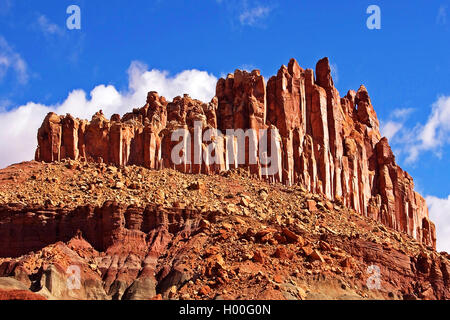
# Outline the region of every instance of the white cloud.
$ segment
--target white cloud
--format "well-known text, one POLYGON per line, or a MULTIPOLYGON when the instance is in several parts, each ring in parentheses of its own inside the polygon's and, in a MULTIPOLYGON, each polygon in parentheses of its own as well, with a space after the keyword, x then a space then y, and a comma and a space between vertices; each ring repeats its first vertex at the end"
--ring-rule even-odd
POLYGON ((427 196, 426 199, 430 212, 430 219, 434 222, 436 226, 437 240, 437 251, 446 251, 450 253, 450 194, 447 199, 443 199, 432 196, 427 196))
POLYGON ((450 142, 450 96, 441 96, 432 106, 432 111, 425 125, 418 125, 415 130, 416 131, 414 144, 410 144, 408 152, 409 154, 407 161, 412 162, 416 161, 421 151, 425 151, 432 150, 438 157, 441 153, 442 147, 450 142))
POLYGON ((122 114, 129 112, 134 108, 141 107, 145 104, 147 93, 151 91, 157 91, 168 99, 187 93, 192 97, 207 102, 215 95, 216 77, 203 71, 193 70, 187 70, 171 77, 167 71, 153 70, 149 71, 144 64, 137 62, 132 62, 128 70, 129 86, 127 92, 119 92, 113 85, 98 85, 90 93, 88 97, 84 90, 74 90, 69 93, 65 101, 60 104, 52 105, 44 105, 39 103, 31 102, 7 112, 0 112, 0 128, 1 132, 0 147, 2 151, 0 159, 0 168, 17 162, 33 160, 37 142, 37 131, 47 113, 52 111, 61 114, 69 113, 76 117, 90 119, 94 113, 101 109, 108 118, 114 113, 122 114))
POLYGON ((390 121, 386 122, 382 122, 380 130, 382 135, 388 139, 390 142, 396 134, 402 129, 403 125, 402 123, 394 121, 390 121))
POLYGON ((8 43, 4 37, 0 36, 0 82, 11 69, 15 74, 19 83, 24 84, 27 82, 29 77, 26 63, 23 59, 8 43))
POLYGON ((432 106, 432 113, 427 122, 423 128, 421 132, 420 139, 422 143, 423 148, 428 149, 433 148, 448 142, 450 131, 450 97, 441 96, 432 106))
POLYGON ((242 25, 246 25, 253 26, 257 24, 260 21, 268 16, 271 10, 269 7, 263 6, 256 6, 256 7, 245 9, 239 16, 239 20, 242 25))
POLYGON ((64 32, 62 28, 55 24, 49 21, 49 19, 44 15, 40 15, 37 20, 37 22, 39 26, 41 31, 46 35, 62 35, 64 32))
POLYGON ((84 51, 86 34, 83 32, 69 32, 65 25, 59 25, 51 21, 46 15, 38 14, 33 23, 33 29, 37 34, 42 35, 47 44, 43 47, 53 59, 63 59, 68 62, 76 64, 84 51))
POLYGON ((398 109, 394 109, 390 115, 391 120, 385 121, 381 121, 380 131, 382 135, 386 137, 391 142, 395 139, 397 140, 403 138, 404 140, 404 133, 403 137, 399 138, 398 135, 404 127, 404 124, 411 113, 416 110, 412 108, 400 108, 398 109))
POLYGON ((395 110, 391 113, 389 121, 381 121, 381 133, 396 145, 396 149, 407 155, 406 160, 407 164, 416 162, 424 151, 432 151, 437 157, 441 157, 443 153, 443 148, 450 143, 450 96, 440 96, 435 103, 432 104, 430 115, 425 123, 417 123, 412 126, 407 124, 408 118, 415 109, 409 108, 395 110))

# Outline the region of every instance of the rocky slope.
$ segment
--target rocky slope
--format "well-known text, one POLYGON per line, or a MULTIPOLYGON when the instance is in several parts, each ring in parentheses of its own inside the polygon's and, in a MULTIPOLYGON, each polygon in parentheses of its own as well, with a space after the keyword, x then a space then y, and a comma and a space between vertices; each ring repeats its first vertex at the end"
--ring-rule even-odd
POLYGON ((186 95, 169 102, 155 92, 150 92, 145 106, 123 116, 115 115, 107 120, 101 111, 94 115, 91 121, 76 119, 69 115, 61 116, 51 113, 47 116, 39 130, 36 160, 50 162, 65 159, 100 162, 118 166, 137 165, 152 169, 174 168, 182 172, 212 174, 238 167, 246 167, 255 176, 271 181, 280 181, 287 185, 300 184, 310 192, 324 195, 330 200, 339 200, 346 206, 389 227, 406 233, 427 245, 435 246, 436 241, 434 224, 429 220, 427 207, 424 199, 414 189, 413 178, 397 165, 393 154, 386 138, 381 138, 378 120, 366 88, 362 85, 357 92, 350 90, 342 99, 333 83, 328 59, 324 58, 317 63, 316 72, 310 69, 303 70, 293 59, 265 84, 264 79, 257 70, 250 73, 238 70, 217 82, 216 96, 208 103, 192 99, 186 95), (258 133, 260 129, 277 128, 277 132, 272 134, 276 172, 268 174, 256 146, 253 150, 249 145, 261 137, 251 137, 245 148, 245 164, 237 165, 232 156, 238 157, 235 139, 216 137, 217 142, 205 143, 202 139, 202 132, 196 134, 193 127, 196 121, 201 123, 203 132, 214 127, 225 133, 227 129, 252 129, 258 133), (173 164, 171 155, 176 143, 171 140, 173 133, 182 127, 190 131, 192 143, 201 146, 197 149, 184 151, 201 160, 195 164, 173 164), (211 157, 200 157, 212 145, 218 146, 214 157, 221 160, 213 164, 211 157), (250 164, 249 157, 256 159, 250 164))
POLYGON ((156 171, 136 166, 118 167, 69 160, 49 164, 33 162, 19 164, 0 171, 0 298, 95 299, 450 299, 450 256, 446 253, 439 253, 402 232, 398 232, 348 208, 339 200, 329 201, 326 197, 310 193, 300 185, 288 186, 249 177, 248 171, 241 169, 225 172, 220 175, 186 174, 170 169, 156 171), (71 290, 67 283, 72 265, 80 269, 80 288, 71 290), (370 280, 379 267, 379 286, 372 287, 370 280))

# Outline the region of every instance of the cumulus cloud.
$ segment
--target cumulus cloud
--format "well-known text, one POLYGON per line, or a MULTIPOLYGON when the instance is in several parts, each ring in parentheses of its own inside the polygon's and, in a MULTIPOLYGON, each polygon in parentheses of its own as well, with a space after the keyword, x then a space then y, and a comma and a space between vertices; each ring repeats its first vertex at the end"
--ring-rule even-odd
POLYGON ((40 15, 37 19, 37 23, 41 31, 46 35, 62 35, 64 32, 62 28, 55 24, 49 21, 49 19, 44 15, 40 15))
POLYGON ((420 139, 424 148, 433 148, 448 142, 449 135, 450 131, 450 97, 446 97, 442 96, 433 104, 432 113, 427 122, 421 131, 420 139))
POLYGON ((412 126, 407 124, 408 117, 416 110, 410 108, 404 109, 397 109, 392 112, 388 121, 381 121, 381 130, 383 135, 389 138, 396 146, 399 151, 407 155, 406 160, 407 163, 415 163, 419 158, 420 154, 426 151, 433 152, 437 157, 441 157, 443 149, 446 145, 450 144, 450 96, 441 96, 432 104, 430 115, 425 123, 417 123, 412 126))
POLYGON ((141 107, 145 104, 147 93, 151 91, 155 91, 169 99, 187 93, 192 97, 208 102, 214 95, 217 78, 207 72, 196 70, 186 70, 172 77, 167 71, 153 70, 148 70, 147 66, 139 62, 132 62, 128 70, 128 89, 124 92, 119 92, 114 86, 101 84, 97 86, 88 94, 83 90, 73 90, 62 103, 53 105, 46 105, 34 102, 30 102, 7 112, 0 112, 0 126, 1 130, 0 149, 2 153, 0 160, 0 168, 22 161, 33 160, 37 142, 37 132, 47 112, 55 112, 60 115, 69 113, 76 117, 90 119, 92 115, 101 108, 107 117, 115 113, 122 114, 129 112, 132 108, 141 107))
POLYGON ((441 96, 432 106, 431 114, 424 125, 417 125, 415 129, 416 133, 414 136, 415 141, 410 146, 408 150, 409 155, 407 160, 410 162, 416 161, 421 151, 432 151, 439 156, 441 152, 442 147, 450 142, 450 96, 441 96))
POLYGON ((245 9, 239 16, 239 20, 242 25, 246 25, 253 26, 268 16, 271 10, 272 9, 266 6, 256 6, 256 7, 245 9))
POLYGON ((430 219, 434 222, 436 226, 437 240, 437 250, 450 252, 450 195, 446 198, 441 199, 437 197, 431 196, 427 196, 426 199, 430 212, 430 219))
POLYGON ((383 122, 382 122, 380 130, 381 130, 381 134, 385 137, 390 141, 392 141, 395 135, 402 129, 403 125, 402 123, 390 120, 391 121, 383 122))
POLYGON ((26 63, 19 53, 16 52, 9 44, 4 37, 0 35, 0 82, 6 76, 9 71, 13 71, 16 76, 19 83, 24 84, 27 82, 29 77, 26 63))

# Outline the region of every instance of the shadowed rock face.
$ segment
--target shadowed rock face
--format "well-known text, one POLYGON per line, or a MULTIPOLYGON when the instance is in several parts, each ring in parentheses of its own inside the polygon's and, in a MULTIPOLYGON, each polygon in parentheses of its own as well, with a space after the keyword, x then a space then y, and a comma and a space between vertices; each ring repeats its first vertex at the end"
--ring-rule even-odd
MULTIPOLYGON (((248 72, 238 70, 217 82, 216 95, 209 104, 192 99, 188 96, 178 97, 169 103, 155 92, 150 92, 145 106, 123 116, 115 115, 109 120, 105 118, 101 111, 94 115, 90 122, 50 113, 45 119, 38 133, 38 146, 35 160, 49 162, 68 159, 107 163, 119 166, 138 165, 153 169, 173 168, 186 173, 198 173, 213 174, 236 167, 235 163, 229 163, 227 155, 231 152, 225 143, 217 156, 225 160, 220 164, 213 164, 207 159, 196 165, 183 164, 173 165, 170 154, 176 143, 170 140, 172 133, 179 128, 189 129, 193 144, 197 141, 201 147, 198 152, 202 152, 207 146, 193 131, 194 122, 200 121, 204 130, 208 128, 227 129, 262 129, 274 127, 278 128, 276 151, 280 164, 278 172, 266 179, 283 182, 287 185, 300 184, 311 192, 325 195, 328 199, 337 201, 396 230, 404 232, 427 245, 436 247, 435 226, 429 219, 427 207, 424 198, 414 191, 413 179, 397 165, 393 154, 386 138, 381 138, 377 116, 366 88, 362 85, 357 92, 350 90, 343 98, 334 86, 328 57, 317 62, 316 72, 310 69, 303 70, 293 59, 265 84, 264 79, 258 71, 248 72)), ((257 164, 248 166, 252 174, 262 177, 260 162, 256 154, 257 164)), ((246 158, 250 150, 246 148, 246 158)))

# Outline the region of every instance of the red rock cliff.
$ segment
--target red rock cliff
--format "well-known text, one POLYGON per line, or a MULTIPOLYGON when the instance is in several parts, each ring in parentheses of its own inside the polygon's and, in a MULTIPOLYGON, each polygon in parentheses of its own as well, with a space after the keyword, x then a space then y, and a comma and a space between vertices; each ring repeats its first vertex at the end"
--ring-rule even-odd
MULTIPOLYGON (((287 184, 301 184, 310 192, 323 194, 330 199, 340 201, 345 205, 394 229, 408 234, 426 245, 436 247, 435 226, 429 219, 427 206, 423 197, 414 191, 413 178, 396 164, 394 156, 386 138, 381 138, 377 116, 366 88, 362 85, 357 92, 350 90, 342 99, 334 85, 328 58, 324 58, 317 63, 316 72, 310 69, 303 70, 293 59, 265 84, 264 79, 258 71, 248 72, 238 70, 217 82, 216 96, 208 103, 192 99, 188 96, 178 97, 169 103, 155 92, 150 92, 145 106, 123 116, 113 115, 108 121, 101 111, 94 115, 90 122, 52 113, 48 114, 38 132, 38 146, 35 160, 49 162, 58 161, 65 158, 108 163, 119 166, 138 165, 153 169, 174 168, 183 172, 212 174, 239 166, 230 155, 236 153, 235 141, 228 141, 226 136, 219 142, 218 154, 214 154, 222 161, 213 161, 206 155, 199 164, 172 164, 171 153, 176 143, 171 140, 172 134, 176 129, 184 128, 189 130, 191 142, 202 147, 192 149, 191 158, 208 150, 209 146, 202 141, 202 133, 195 133, 194 122, 201 122, 202 130, 217 128, 224 132, 228 129, 263 129, 276 127, 278 131, 274 136, 276 156, 279 161, 279 169, 277 173, 265 178, 287 184)), ((249 147, 248 141, 245 150, 246 163, 252 174, 262 177, 264 172, 257 151, 249 147), (256 164, 248 162, 249 157, 256 158, 256 164)))

